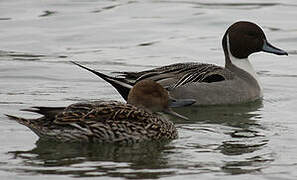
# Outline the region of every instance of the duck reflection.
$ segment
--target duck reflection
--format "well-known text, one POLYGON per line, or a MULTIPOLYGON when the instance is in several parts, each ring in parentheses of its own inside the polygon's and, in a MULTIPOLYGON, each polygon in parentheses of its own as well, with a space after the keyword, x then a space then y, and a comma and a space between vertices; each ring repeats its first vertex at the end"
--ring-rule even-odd
POLYGON ((224 106, 212 106, 190 107, 178 109, 177 112, 189 117, 190 121, 182 121, 175 118, 175 123, 179 125, 179 129, 190 127, 194 130, 198 131, 200 130, 210 134, 217 133, 223 136, 227 135, 225 139, 214 143, 217 145, 213 146, 213 142, 202 142, 203 144, 196 143, 196 147, 213 147, 210 151, 214 152, 219 152, 224 157, 218 161, 223 161, 220 167, 223 172, 234 174, 241 174, 250 173, 254 171, 258 171, 267 166, 267 163, 274 162, 273 153, 269 152, 265 148, 268 142, 268 139, 265 135, 265 128, 261 123, 261 110, 263 107, 262 101, 256 101, 254 102, 245 104, 224 106), (220 129, 216 127, 227 127, 219 133, 220 129), (197 127, 197 129, 193 129, 192 127, 197 127), (208 146, 207 143, 212 145, 212 146, 208 146))
POLYGON ((261 99, 257 101, 243 104, 234 105, 230 105, 202 106, 196 106, 181 108, 176 109, 176 111, 182 113, 187 116, 190 120, 184 121, 175 118, 175 123, 191 123, 196 122, 203 123, 218 124, 223 125, 240 128, 248 128, 251 126, 260 126, 257 120, 261 119, 261 115, 260 111, 263 106, 261 99))
POLYGON ((76 177, 80 177, 99 176, 135 178, 137 179, 144 178, 157 178, 162 175, 168 175, 174 173, 174 172, 166 170, 162 171, 150 171, 147 169, 163 169, 167 167, 167 161, 165 157, 162 157, 162 151, 170 147, 167 146, 168 142, 146 142, 130 145, 124 145, 108 143, 95 144, 73 143, 62 143, 51 141, 38 140, 34 149, 27 151, 20 151, 8 152, 13 155, 15 159, 21 159, 23 163, 17 171, 20 171, 28 173, 66 175, 70 175, 76 177))

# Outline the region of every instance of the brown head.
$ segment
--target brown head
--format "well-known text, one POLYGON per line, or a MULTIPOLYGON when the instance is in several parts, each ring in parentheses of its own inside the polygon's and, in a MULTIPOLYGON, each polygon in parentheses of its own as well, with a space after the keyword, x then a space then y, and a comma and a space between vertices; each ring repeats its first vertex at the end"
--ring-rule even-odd
POLYGON ((127 103, 138 107, 143 108, 153 113, 156 112, 163 112, 171 114, 179 117, 186 118, 182 116, 173 111, 172 111, 170 107, 178 107, 190 105, 195 103, 197 101, 190 99, 174 99, 169 97, 168 92, 167 90, 166 90, 159 84, 154 81, 150 80, 142 80, 135 84, 129 93, 127 103))

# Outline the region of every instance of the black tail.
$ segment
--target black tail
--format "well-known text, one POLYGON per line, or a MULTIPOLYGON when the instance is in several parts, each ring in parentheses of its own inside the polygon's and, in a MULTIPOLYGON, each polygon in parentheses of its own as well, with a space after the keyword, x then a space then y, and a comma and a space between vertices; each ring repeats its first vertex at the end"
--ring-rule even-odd
POLYGON ((69 61, 76 65, 89 71, 95 74, 104 80, 112 85, 120 94, 127 102, 128 95, 130 91, 130 90, 133 86, 134 85, 123 78, 111 77, 99 72, 81 65, 75 62, 71 61, 69 61))

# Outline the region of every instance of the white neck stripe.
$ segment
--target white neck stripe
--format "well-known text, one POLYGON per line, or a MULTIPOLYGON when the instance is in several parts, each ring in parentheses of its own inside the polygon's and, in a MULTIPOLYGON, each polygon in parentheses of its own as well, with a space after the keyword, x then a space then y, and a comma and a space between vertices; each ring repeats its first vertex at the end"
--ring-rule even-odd
POLYGON ((249 73, 257 82, 261 89, 262 89, 259 79, 253 67, 248 58, 244 58, 242 59, 234 57, 231 52, 230 47, 229 39, 229 35, 227 33, 227 49, 230 60, 232 64, 241 69, 249 73))

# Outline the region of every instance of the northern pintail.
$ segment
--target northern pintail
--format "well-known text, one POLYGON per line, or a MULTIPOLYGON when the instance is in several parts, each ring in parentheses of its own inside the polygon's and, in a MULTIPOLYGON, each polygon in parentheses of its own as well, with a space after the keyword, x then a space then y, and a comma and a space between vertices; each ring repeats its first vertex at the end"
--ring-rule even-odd
POLYGON ((252 22, 241 21, 233 24, 228 28, 223 37, 222 44, 225 56, 225 67, 221 67, 213 64, 193 63, 179 63, 139 72, 120 72, 120 77, 111 77, 78 64, 76 64, 94 73, 114 86, 124 99, 127 99, 129 89, 137 82, 144 79, 150 79, 159 83, 169 91, 171 96, 177 98, 190 98, 196 100, 196 105, 234 104, 252 101, 256 100, 262 97, 262 88, 256 73, 251 64, 248 58, 253 53, 262 51, 279 55, 288 55, 288 53, 275 47, 268 42, 264 33, 260 27, 252 22))
POLYGON ((146 140, 168 140, 177 138, 178 133, 173 123, 164 117, 154 114, 160 111, 171 114, 178 117, 186 118, 173 111, 170 107, 186 106, 195 103, 195 100, 187 99, 176 99, 170 98, 167 91, 159 84, 151 80, 144 80, 137 83, 129 92, 127 104, 115 101, 102 101, 84 102, 73 104, 67 107, 32 107, 32 109, 24 109, 27 111, 38 113, 44 116, 37 119, 28 119, 7 115, 11 119, 15 120, 19 123, 24 125, 29 128, 42 139, 50 139, 63 142, 104 142, 131 143, 140 142, 146 140))

